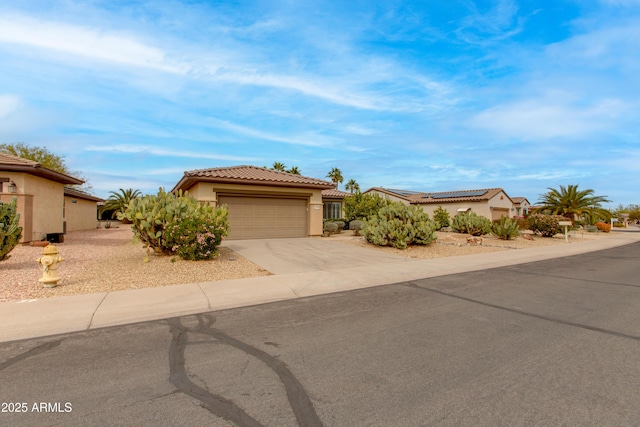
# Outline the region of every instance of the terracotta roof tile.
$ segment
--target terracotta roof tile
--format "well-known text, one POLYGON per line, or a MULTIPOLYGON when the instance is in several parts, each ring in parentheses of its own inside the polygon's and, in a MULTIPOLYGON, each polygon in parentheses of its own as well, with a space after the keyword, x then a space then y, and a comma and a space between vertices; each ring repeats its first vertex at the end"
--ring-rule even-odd
POLYGON ((464 190, 457 191, 422 193, 408 196, 411 204, 432 204, 447 203, 467 201, 482 201, 489 200, 503 190, 500 188, 494 188, 490 189, 464 190), (441 197, 449 194, 456 195, 452 197, 441 197), (466 192, 469 195, 465 195, 466 192))
POLYGON ((72 185, 78 185, 84 183, 84 181, 69 175, 52 170, 45 167, 38 162, 2 153, 0 153, 0 169, 8 171, 27 173, 32 175, 37 176, 57 182, 72 185))
POLYGON ((78 190, 71 188, 65 187, 64 190, 64 195, 69 197, 73 197, 86 200, 98 202, 104 202, 105 200, 98 197, 92 195, 83 191, 78 190))
POLYGON ((242 184, 289 186, 294 187, 328 189, 333 188, 335 185, 331 182, 314 178, 253 166, 243 165, 239 166, 194 170, 186 171, 182 179, 173 189, 189 189, 194 183, 200 181, 242 184))
POLYGON ((345 192, 342 191, 334 188, 330 189, 328 189, 322 190, 322 196, 325 197, 344 198, 352 195, 351 193, 345 192))

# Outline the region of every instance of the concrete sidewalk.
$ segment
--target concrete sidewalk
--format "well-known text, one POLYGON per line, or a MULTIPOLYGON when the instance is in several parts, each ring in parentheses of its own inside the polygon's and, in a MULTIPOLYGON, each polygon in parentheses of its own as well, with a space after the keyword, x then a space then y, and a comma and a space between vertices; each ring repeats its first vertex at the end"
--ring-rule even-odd
POLYGON ((640 241, 640 232, 614 232, 606 239, 533 248, 436 259, 421 260, 388 258, 383 260, 376 258, 375 262, 348 267, 342 265, 317 271, 306 271, 253 278, 188 284, 26 301, 0 303, 0 342, 16 340, 139 322, 311 296, 458 273, 481 270, 580 254, 623 245, 640 241))

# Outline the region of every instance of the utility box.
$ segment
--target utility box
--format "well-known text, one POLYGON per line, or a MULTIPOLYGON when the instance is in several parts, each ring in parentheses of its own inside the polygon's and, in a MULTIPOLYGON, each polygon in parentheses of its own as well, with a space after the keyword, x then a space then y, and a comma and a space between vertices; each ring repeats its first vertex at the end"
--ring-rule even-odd
POLYGON ((46 240, 50 243, 63 243, 64 241, 64 233, 49 233, 47 234, 46 235, 46 240))

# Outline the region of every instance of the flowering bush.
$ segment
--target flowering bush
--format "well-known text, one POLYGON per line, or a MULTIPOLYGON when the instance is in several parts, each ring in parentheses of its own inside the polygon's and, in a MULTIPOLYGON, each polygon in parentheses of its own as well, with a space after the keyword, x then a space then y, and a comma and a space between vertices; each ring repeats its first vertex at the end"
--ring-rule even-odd
POLYGON ((555 215, 533 214, 528 217, 529 229, 535 233, 539 234, 544 237, 552 237, 556 234, 563 232, 563 228, 559 225, 559 221, 563 221, 567 220, 564 216, 555 215))
POLYGON ((149 250, 168 255, 178 254, 183 259, 195 260, 210 259, 216 254, 216 250, 224 236, 228 234, 228 211, 223 207, 214 208, 207 203, 202 203, 187 194, 180 191, 176 194, 168 193, 161 188, 157 195, 149 195, 133 199, 129 204, 125 212, 117 214, 119 219, 128 218, 132 223, 132 228, 135 237, 143 243, 147 249, 147 262, 149 250))
POLYGON ((596 222, 595 226, 596 226, 597 229, 603 232, 608 233, 611 231, 611 225, 606 223, 600 222, 596 222))
POLYGON ((217 250, 222 240, 227 233, 226 218, 226 214, 224 219, 212 217, 196 217, 180 219, 169 224, 165 231, 165 238, 173 245, 171 249, 181 258, 187 260, 206 260, 211 259, 217 254, 217 250))

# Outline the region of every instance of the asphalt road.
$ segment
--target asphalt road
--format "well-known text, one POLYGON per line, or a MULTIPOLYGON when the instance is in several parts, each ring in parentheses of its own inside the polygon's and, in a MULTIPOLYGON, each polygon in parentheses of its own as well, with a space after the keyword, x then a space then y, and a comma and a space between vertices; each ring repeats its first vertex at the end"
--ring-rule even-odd
POLYGON ((0 344, 0 425, 49 425, 82 426, 92 425, 303 426, 549 425, 640 426, 640 243, 610 250, 542 262, 395 284, 362 290, 39 339, 0 344))

